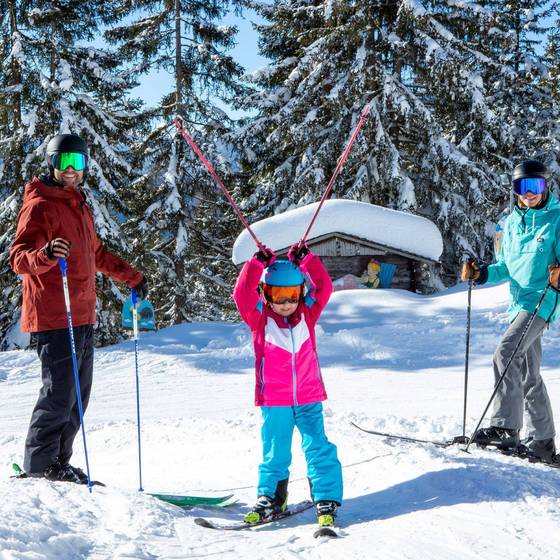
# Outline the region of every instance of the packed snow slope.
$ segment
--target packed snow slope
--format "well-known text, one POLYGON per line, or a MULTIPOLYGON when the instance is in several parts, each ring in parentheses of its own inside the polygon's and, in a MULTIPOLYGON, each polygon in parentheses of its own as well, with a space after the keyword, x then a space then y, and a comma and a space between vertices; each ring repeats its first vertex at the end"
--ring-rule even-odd
MULTIPOLYGON (((247 531, 228 533, 201 528, 192 523, 195 516, 206 516, 220 520, 240 517, 255 499, 255 485, 260 454, 259 411, 254 407, 251 335, 242 324, 211 323, 182 325, 142 336, 140 350, 143 464, 145 490, 213 494, 234 491, 240 503, 226 510, 182 510, 138 492, 138 476, 133 342, 96 351, 94 390, 86 421, 92 476, 107 483, 107 488, 94 488, 91 496, 85 487, 48 481, 10 479, 12 461, 21 462, 27 425, 40 384, 38 360, 31 351, 11 351, 0 354, 0 559, 176 559, 199 558, 242 559, 346 559, 483 560, 560 558, 560 472, 473 447, 470 456, 457 447, 444 449, 388 440, 357 431, 350 422, 388 432, 439 440, 462 433, 466 291, 461 287, 430 297, 399 291, 356 290, 334 293, 318 328, 318 346, 329 397, 325 405, 327 435, 337 444, 344 474, 345 500, 339 514, 341 539, 326 541, 312 538, 314 515, 311 510, 277 524, 247 531)), ((505 285, 474 290, 467 431, 473 429, 492 390, 491 356, 507 322, 505 285)), ((555 326, 545 333, 543 372, 558 420, 560 412, 559 332, 555 326)), ((296 502, 308 497, 305 465, 296 434, 289 500, 296 502)), ((77 436, 73 464, 85 467, 81 436, 77 436)))

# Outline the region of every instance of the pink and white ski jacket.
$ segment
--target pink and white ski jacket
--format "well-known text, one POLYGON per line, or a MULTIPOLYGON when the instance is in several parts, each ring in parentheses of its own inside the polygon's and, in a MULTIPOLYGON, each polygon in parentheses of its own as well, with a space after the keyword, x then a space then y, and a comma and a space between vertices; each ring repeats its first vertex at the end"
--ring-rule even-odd
POLYGON ((332 283, 326 270, 318 257, 309 252, 299 266, 310 285, 309 292, 293 314, 288 317, 283 317, 275 313, 259 295, 258 288, 264 268, 263 264, 254 257, 246 262, 238 278, 234 289, 233 296, 241 316, 252 332, 255 354, 255 371, 256 375, 255 402, 256 406, 294 406, 320 402, 327 398, 316 351, 315 325, 333 290, 332 283))

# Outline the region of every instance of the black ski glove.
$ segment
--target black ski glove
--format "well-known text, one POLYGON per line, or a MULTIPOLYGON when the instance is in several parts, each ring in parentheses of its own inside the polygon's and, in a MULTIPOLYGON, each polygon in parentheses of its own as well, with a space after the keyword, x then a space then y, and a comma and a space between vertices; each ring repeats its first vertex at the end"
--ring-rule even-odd
POLYGON ((71 247, 71 242, 67 240, 61 238, 57 238, 50 241, 43 247, 43 252, 47 258, 51 260, 55 260, 59 258, 66 258, 69 256, 71 247))
POLYGON ((297 265, 309 254, 310 250, 308 246, 305 242, 297 243, 291 246, 288 252, 287 256, 290 261, 297 265))
POLYGON ((146 299, 149 290, 146 279, 143 277, 140 283, 137 285, 133 287, 139 299, 142 300, 146 299))
POLYGON ((257 251, 254 255, 256 259, 263 263, 266 268, 272 265, 276 261, 276 256, 274 252, 269 248, 265 246, 262 246, 259 251, 257 251))

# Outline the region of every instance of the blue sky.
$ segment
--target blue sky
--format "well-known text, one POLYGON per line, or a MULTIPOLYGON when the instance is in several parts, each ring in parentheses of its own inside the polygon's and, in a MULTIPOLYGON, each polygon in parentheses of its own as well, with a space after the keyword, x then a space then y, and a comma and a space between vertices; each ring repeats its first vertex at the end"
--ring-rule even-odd
MULTIPOLYGON (((237 45, 228 53, 240 64, 244 67, 246 71, 252 71, 267 64, 267 60, 259 55, 257 42, 258 36, 250 22, 257 21, 262 22, 253 11, 245 11, 243 18, 230 14, 223 20, 224 24, 234 25, 238 28, 237 45)), ((144 100, 147 105, 152 106, 156 105, 164 94, 168 93, 173 87, 173 76, 165 72, 153 72, 142 77, 140 86, 133 90, 133 95, 140 97, 144 100)))

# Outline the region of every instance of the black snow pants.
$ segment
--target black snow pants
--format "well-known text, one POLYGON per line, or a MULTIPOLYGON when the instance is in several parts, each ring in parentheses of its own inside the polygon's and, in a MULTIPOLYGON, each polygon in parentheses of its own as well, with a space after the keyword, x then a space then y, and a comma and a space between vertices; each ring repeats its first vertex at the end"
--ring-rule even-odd
MULTIPOLYGON (((80 420, 76 392, 69 333, 68 328, 35 333, 37 344, 37 351, 41 362, 42 378, 42 387, 32 415, 25 445, 24 470, 30 473, 42 472, 48 467, 58 461, 64 464, 69 462, 72 452, 73 441, 80 428, 80 420)), ((91 390, 93 371, 93 325, 86 325, 73 328, 81 393, 84 413, 87 407, 91 390)))

